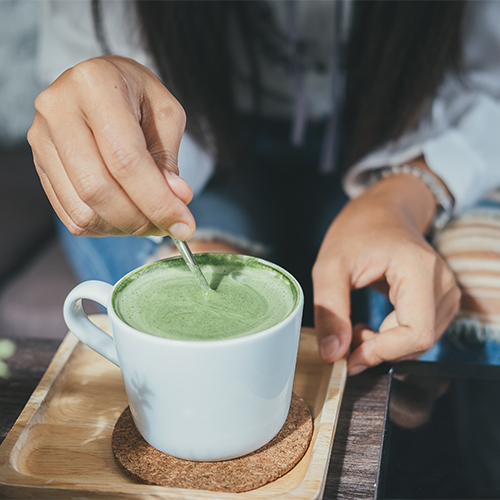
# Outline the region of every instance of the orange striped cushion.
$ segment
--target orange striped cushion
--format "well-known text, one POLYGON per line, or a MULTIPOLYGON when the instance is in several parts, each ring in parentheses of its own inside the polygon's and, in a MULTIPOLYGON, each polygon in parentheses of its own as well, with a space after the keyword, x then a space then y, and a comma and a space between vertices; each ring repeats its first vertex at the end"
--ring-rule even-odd
POLYGON ((473 340, 500 342, 500 189, 490 193, 476 206, 453 218, 447 226, 435 236, 434 245, 454 272, 462 291, 461 310, 448 329, 447 335, 463 337, 473 340))

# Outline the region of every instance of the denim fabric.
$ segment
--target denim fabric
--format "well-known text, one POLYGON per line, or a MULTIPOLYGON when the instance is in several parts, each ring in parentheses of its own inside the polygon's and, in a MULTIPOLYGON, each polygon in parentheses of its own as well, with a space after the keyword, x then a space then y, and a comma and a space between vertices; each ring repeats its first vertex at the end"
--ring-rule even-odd
POLYGON ((95 237, 77 237, 71 234, 58 219, 57 228, 59 237, 71 265, 80 280, 100 280, 112 284, 116 283, 119 279, 129 272, 145 263, 148 258, 156 251, 157 247, 155 243, 148 239, 131 236, 94 238, 95 237))
POLYGON ((423 361, 435 361, 451 363, 464 363, 485 364, 500 365, 500 343, 487 341, 483 342, 471 340, 467 342, 454 341, 449 335, 445 334, 435 346, 419 358, 423 361))

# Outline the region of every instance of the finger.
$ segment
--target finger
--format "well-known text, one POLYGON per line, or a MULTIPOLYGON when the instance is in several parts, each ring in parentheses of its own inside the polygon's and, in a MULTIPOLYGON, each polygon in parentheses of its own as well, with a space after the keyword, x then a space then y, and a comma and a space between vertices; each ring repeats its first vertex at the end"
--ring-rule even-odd
POLYGON ((187 182, 176 174, 165 169, 164 174, 166 179, 172 192, 187 205, 190 203, 193 197, 193 192, 191 188, 187 182))
POLYGON ((402 277, 393 277, 392 283, 388 280, 391 286, 390 295, 391 301, 395 306, 395 310, 388 315, 381 326, 379 334, 363 343, 351 353, 348 362, 349 374, 359 373, 368 367, 374 366, 384 361, 391 361, 418 356, 432 347, 435 339, 435 319, 436 309, 434 299, 434 283, 432 271, 427 275, 424 269, 413 267, 416 271, 410 272, 402 277))
POLYGON ((383 332, 397 327, 399 326, 397 319, 396 312, 397 311, 393 310, 385 317, 381 324, 379 328, 379 332, 383 332))
MULTIPOLYGON (((437 282, 435 293, 436 297, 442 296, 436 309, 435 318, 435 340, 439 338, 458 311, 460 304, 461 293, 454 279, 451 281, 445 276, 437 282)), ((386 317, 379 328, 380 332, 397 327, 398 323, 395 311, 394 311, 386 317)))
MULTIPOLYGON (((396 311, 392 311, 384 320, 379 328, 379 332, 382 333, 386 331, 391 330, 398 327, 396 311)), ((411 354, 404 356, 398 359, 415 359, 419 357, 420 353, 415 354, 411 353, 411 354)), ((365 339, 368 340, 368 338, 365 339)))
MULTIPOLYGON (((159 81, 157 86, 155 85, 149 86, 149 96, 147 100, 143 100, 142 107, 141 125, 147 144, 147 148, 156 164, 163 174, 169 185, 172 192, 186 204, 190 202, 193 196, 192 191, 188 183, 178 176, 179 172, 176 155, 170 154, 172 135, 172 125, 169 120, 169 115, 161 112, 162 108, 161 104, 164 100, 164 88, 159 81)), ((180 125, 179 130, 184 129, 180 125)), ((174 134, 179 133, 174 130, 174 134)))
MULTIPOLYGON (((111 174, 142 213, 157 227, 180 239, 187 239, 193 234, 195 226, 194 218, 183 201, 173 193, 160 170, 148 150, 146 140, 138 120, 123 94, 120 90, 101 106, 92 108, 92 113, 87 116, 101 155, 111 174)), ((174 115, 178 112, 172 108, 166 108, 164 114, 169 116, 169 126, 164 125, 169 141, 168 148, 170 163, 176 163, 177 153, 183 130, 179 130, 179 119, 174 115)))
POLYGON ((401 267, 401 275, 392 283, 388 280, 391 287, 389 295, 390 301, 394 306, 395 324, 402 327, 408 327, 418 333, 419 337, 430 336, 435 330, 436 308, 436 294, 434 282, 434 269, 419 268, 418 266, 411 267, 408 263, 401 267))
POLYGON ((373 366, 378 363, 387 360, 417 359, 435 343, 446 329, 448 325, 459 310, 460 292, 457 286, 453 286, 442 298, 436 313, 437 320, 433 332, 422 339, 417 339, 417 333, 412 334, 407 330, 403 330, 399 328, 396 311, 392 311, 384 320, 380 327, 379 335, 367 329, 362 328, 354 334, 353 344, 357 344, 349 359, 349 369, 351 374, 359 373, 369 366, 373 366), (369 342, 361 349, 356 349, 366 342, 369 342), (405 333, 410 335, 409 339, 405 340, 405 333), (384 354, 377 356, 377 351, 384 354), (384 336, 386 333, 390 334, 388 337, 384 336))
POLYGON ((436 326, 436 340, 439 339, 458 312, 460 307, 460 303, 461 293, 458 287, 455 286, 447 292, 442 299, 438 307, 436 326))
POLYGON ((156 229, 130 199, 108 171, 96 146, 93 134, 84 121, 73 121, 71 127, 59 127, 52 135, 60 159, 77 196, 103 220, 123 234, 131 234, 141 236, 156 233, 156 229))
POLYGON ((103 236, 106 234, 113 234, 108 231, 107 233, 103 233, 97 230, 97 223, 90 224, 96 229, 92 230, 88 229, 84 229, 76 225, 69 215, 68 215, 63 206, 60 202, 51 184, 49 179, 43 170, 38 167, 35 162, 36 169, 40 179, 43 188, 56 214, 69 231, 73 234, 79 236, 103 236))
POLYGON ((399 327, 377 334, 371 335, 356 348, 350 355, 348 361, 348 369, 349 375, 355 375, 370 367, 375 366, 385 361, 393 361, 407 358, 415 353, 415 349, 407 346, 412 346, 414 342, 413 333, 409 328, 403 327, 399 327))
POLYGON ((104 221, 91 209, 81 201, 68 178, 55 148, 49 138, 44 135, 43 127, 38 127, 37 137, 33 138, 33 133, 31 133, 30 142, 34 151, 33 160, 43 188, 57 215, 72 234, 83 236, 102 236, 108 234, 123 234, 104 221))
POLYGON ((334 362, 341 358, 348 352, 351 340, 350 303, 350 282, 349 275, 334 265, 325 266, 317 263, 314 267, 313 272, 315 326, 320 354, 323 360, 327 362, 334 362))
POLYGON ((353 329, 351 345, 351 349, 354 350, 362 344, 362 343, 374 338, 377 334, 368 324, 361 323, 354 325, 353 329))

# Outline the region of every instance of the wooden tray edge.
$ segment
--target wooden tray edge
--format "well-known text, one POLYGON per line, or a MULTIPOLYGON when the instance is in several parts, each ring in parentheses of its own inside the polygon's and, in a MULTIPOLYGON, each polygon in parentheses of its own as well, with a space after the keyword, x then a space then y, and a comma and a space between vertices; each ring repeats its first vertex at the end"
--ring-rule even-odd
MULTIPOLYGON (((72 487, 65 489, 24 485, 22 483, 14 484, 10 481, 6 483, 2 481, 2 476, 11 479, 16 476, 20 478, 25 477, 12 466, 10 457, 16 446, 22 445, 21 435, 29 425, 33 417, 45 400, 55 382, 79 343, 78 339, 69 331, 55 354, 44 375, 9 433, 0 447, 0 496, 8 491, 25 492, 25 498, 35 498, 43 493, 43 499, 48 494, 53 498, 67 498, 67 494, 78 495, 80 491, 72 487)), ((333 365, 318 425, 318 432, 312 449, 306 474, 298 487, 282 493, 269 492, 271 498, 300 498, 314 500, 322 498, 326 482, 329 460, 333 444, 347 373, 347 365, 344 358, 333 365)), ((161 487, 149 486, 148 492, 131 492, 132 496, 124 494, 123 498, 172 498, 171 494, 165 497, 160 493, 161 487)), ((118 491, 113 488, 109 491, 98 491, 86 490, 80 492, 87 498, 115 498, 118 491)), ((197 492, 193 490, 180 490, 179 498, 191 498, 196 493, 199 499, 212 492, 197 492)), ((227 494, 221 493, 220 498, 243 498, 242 494, 227 494)), ((103 315, 95 315, 95 321, 102 327, 103 315)), ((313 329, 303 328, 308 331, 313 329)))
POLYGON ((336 432, 342 399, 347 377, 347 363, 345 358, 334 363, 331 375, 319 425, 322 429, 318 429, 317 437, 312 451, 310 463, 305 477, 301 484, 300 488, 306 488, 310 491, 315 491, 314 496, 308 498, 316 500, 322 498, 326 484, 329 462, 336 432))
POLYGON ((11 455, 15 448, 23 444, 22 434, 29 425, 35 415, 44 403, 52 387, 80 341, 70 332, 68 332, 58 348, 46 371, 8 434, 0 446, 0 485, 8 485, 2 482, 2 476, 7 475, 23 477, 11 464, 11 455))

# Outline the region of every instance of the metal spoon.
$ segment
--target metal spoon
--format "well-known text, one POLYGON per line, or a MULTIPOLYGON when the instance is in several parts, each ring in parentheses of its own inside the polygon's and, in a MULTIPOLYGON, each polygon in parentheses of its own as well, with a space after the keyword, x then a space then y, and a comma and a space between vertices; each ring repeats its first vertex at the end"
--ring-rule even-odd
POLYGON ((179 240, 172 237, 172 239, 185 262, 189 268, 194 274, 198 282, 203 289, 207 293, 212 290, 207 281, 194 257, 186 241, 179 240))

